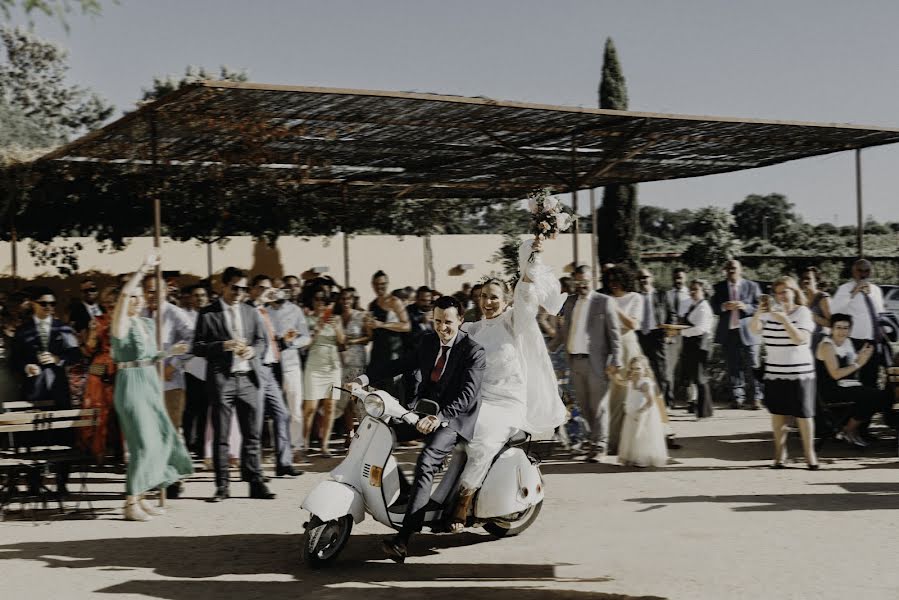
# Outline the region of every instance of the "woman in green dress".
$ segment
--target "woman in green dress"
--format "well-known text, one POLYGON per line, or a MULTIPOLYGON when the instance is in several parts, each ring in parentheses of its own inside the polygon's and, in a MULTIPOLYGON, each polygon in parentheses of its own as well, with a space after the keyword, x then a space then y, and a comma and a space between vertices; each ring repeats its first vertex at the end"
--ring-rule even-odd
MULTIPOLYGON (((151 253, 123 289, 114 309, 111 328, 112 354, 117 364, 114 405, 126 443, 129 455, 126 479, 126 500, 124 515, 126 520, 145 521, 164 512, 161 508, 153 508, 144 501, 143 494, 154 488, 167 487, 193 472, 192 464, 188 453, 165 410, 156 362, 168 355, 157 351, 155 325, 151 319, 139 317, 144 301, 141 283, 145 275, 151 272, 159 262, 158 255, 151 253)), ((183 354, 187 349, 186 344, 177 344, 169 352, 174 355, 183 354)))

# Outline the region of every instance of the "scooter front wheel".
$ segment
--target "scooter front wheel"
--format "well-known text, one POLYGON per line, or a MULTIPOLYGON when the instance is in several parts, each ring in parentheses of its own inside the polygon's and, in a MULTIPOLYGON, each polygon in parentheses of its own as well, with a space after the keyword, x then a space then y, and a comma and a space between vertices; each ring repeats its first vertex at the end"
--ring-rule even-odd
POLYGON ((518 513, 504 517, 494 518, 482 525, 486 531, 496 537, 510 537, 518 535, 530 527, 537 518, 542 508, 543 500, 518 513))
POLYGON ((345 515, 335 520, 324 522, 318 517, 313 515, 306 527, 303 542, 303 559, 310 567, 315 569, 329 566, 337 557, 349 540, 353 524, 353 519, 351 515, 345 515))

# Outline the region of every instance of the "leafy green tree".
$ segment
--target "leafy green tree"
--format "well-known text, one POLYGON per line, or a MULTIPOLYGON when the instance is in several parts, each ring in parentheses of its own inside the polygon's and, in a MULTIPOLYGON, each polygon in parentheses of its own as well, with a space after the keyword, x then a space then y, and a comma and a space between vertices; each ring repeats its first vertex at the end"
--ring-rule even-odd
POLYGON ((789 228, 791 224, 801 222, 801 218, 793 211, 794 205, 782 194, 773 193, 763 196, 754 193, 734 205, 731 212, 735 220, 735 230, 740 239, 763 238, 766 232, 769 239, 774 237, 777 232, 789 228))
POLYGON ((95 16, 101 13, 102 6, 100 0, 0 0, 0 13, 7 22, 12 18, 14 11, 19 10, 29 18, 35 13, 41 13, 47 16, 55 17, 62 23, 64 27, 68 28, 67 17, 78 9, 82 14, 95 16))
POLYGON ((245 82, 249 80, 246 70, 235 71, 224 65, 220 66, 218 74, 214 74, 206 70, 206 68, 189 65, 180 79, 171 75, 159 76, 154 76, 152 87, 142 89, 142 97, 140 102, 148 102, 179 89, 187 85, 206 80, 214 80, 238 82, 245 82))
MULTIPOLYGON (((639 260, 637 196, 637 186, 633 184, 607 185, 603 191, 602 203, 597 213, 597 234, 599 259, 601 263, 609 262, 629 264, 635 266, 639 260)), ((613 41, 609 37, 605 43, 602 73, 598 91, 600 108, 620 110, 628 110, 628 97, 626 83, 613 41)))
POLYGON ((0 111, 4 124, 2 138, 4 147, 18 146, 24 149, 52 147, 100 126, 113 113, 113 108, 96 94, 84 88, 66 83, 67 65, 67 53, 63 48, 21 28, 2 26, 0 31, 0 111))
POLYGON ((727 260, 736 256, 740 248, 740 244, 733 232, 734 220, 732 214, 723 209, 714 207, 707 207, 696 211, 695 219, 691 226, 691 234, 698 238, 691 244, 682 255, 682 259, 690 268, 703 270, 722 265, 727 260))
POLYGON ((889 234, 891 231, 888 226, 877 221, 873 216, 869 215, 864 224, 864 234, 880 235, 889 234))

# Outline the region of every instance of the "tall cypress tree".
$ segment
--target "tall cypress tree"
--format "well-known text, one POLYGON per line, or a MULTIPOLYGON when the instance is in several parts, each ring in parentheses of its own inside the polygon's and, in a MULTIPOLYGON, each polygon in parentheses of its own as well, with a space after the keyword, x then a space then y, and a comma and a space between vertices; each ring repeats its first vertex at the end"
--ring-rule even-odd
MULTIPOLYGON (((600 264, 609 262, 634 266, 639 263, 637 186, 632 184, 609 185, 604 188, 601 206, 597 211, 597 242, 600 264)), ((599 107, 604 109, 627 110, 628 102, 626 83, 612 38, 607 38, 604 51, 602 75, 598 90, 599 107)))

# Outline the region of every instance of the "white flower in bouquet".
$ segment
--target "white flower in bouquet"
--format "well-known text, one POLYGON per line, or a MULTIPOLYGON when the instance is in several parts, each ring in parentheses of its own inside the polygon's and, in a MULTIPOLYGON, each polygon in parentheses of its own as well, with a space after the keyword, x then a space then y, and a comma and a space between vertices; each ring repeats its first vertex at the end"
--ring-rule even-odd
POLYGON ((536 196, 532 196, 528 198, 528 210, 532 213, 536 213, 538 209, 538 200, 536 196))
POLYGON ((557 226, 559 231, 566 231, 570 226, 572 222, 571 218, 569 214, 565 212, 559 212, 556 216, 556 220, 557 226))
POLYGON ((559 207, 559 200, 554 196, 549 195, 544 201, 544 210, 547 212, 552 212, 556 211, 559 207))

